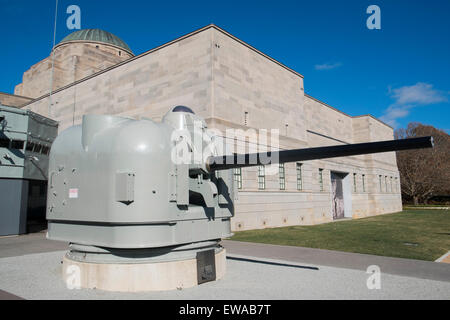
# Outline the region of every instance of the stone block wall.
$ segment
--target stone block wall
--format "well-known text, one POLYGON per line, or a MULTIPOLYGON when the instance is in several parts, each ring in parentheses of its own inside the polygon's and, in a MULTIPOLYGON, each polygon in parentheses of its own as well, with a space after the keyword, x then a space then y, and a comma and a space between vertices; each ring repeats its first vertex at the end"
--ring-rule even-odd
POLYGON ((53 83, 52 90, 57 90, 65 86, 109 67, 117 64, 132 57, 133 55, 119 48, 104 44, 80 42, 65 43, 54 48, 54 58, 52 52, 48 58, 37 63, 24 73, 22 83, 17 85, 15 89, 15 94, 35 98, 40 97, 50 92, 51 83, 53 83), (52 60, 53 62, 53 73, 52 70, 52 60))

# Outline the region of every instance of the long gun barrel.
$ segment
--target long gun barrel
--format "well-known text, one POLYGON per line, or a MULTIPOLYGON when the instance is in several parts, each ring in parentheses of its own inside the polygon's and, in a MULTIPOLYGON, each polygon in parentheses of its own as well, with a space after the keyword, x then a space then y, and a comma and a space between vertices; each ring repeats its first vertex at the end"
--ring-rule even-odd
POLYGON ((352 144, 333 146, 287 150, 272 152, 268 152, 245 154, 237 154, 225 156, 208 157, 206 167, 210 172, 217 170, 221 170, 254 166, 277 163, 282 163, 330 158, 368 154, 424 148, 433 148, 433 136, 424 137, 383 141, 376 142, 352 144))

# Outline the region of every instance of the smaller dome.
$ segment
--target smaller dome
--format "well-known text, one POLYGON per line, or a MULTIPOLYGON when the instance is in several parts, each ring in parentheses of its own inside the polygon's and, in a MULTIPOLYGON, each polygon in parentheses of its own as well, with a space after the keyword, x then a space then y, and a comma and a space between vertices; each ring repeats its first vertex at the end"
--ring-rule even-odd
POLYGON ((111 33, 100 29, 83 29, 74 32, 68 35, 59 42, 55 47, 55 48, 60 45, 70 42, 75 41, 81 41, 101 43, 107 44, 122 48, 129 53, 133 55, 132 51, 125 42, 118 37, 111 33))
POLYGON ((177 106, 173 108, 172 112, 183 112, 195 114, 194 113, 189 107, 183 106, 179 105, 181 106, 177 106))

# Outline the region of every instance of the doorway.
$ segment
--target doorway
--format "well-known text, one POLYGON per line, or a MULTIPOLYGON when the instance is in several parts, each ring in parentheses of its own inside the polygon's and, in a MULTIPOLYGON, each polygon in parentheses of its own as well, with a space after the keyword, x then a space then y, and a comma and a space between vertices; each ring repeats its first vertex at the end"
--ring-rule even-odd
POLYGON ((331 201, 333 221, 334 220, 352 217, 351 200, 351 194, 349 182, 349 177, 348 173, 339 172, 331 171, 331 201))

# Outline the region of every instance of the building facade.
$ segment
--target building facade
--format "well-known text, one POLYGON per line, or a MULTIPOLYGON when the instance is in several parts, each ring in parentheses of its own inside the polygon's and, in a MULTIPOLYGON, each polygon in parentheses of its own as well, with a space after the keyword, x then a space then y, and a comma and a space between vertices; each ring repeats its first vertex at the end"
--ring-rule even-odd
POLYGON ((37 98, 50 92, 50 87, 53 91, 114 65, 129 58, 134 56, 132 52, 125 42, 109 32, 97 29, 85 29, 70 34, 57 44, 49 57, 35 64, 23 74, 23 82, 19 84, 15 87, 14 95, 37 98))
MULTIPOLYGON (((229 128, 240 129, 241 134, 226 142, 244 151, 252 147, 247 133, 253 131, 258 133, 260 129, 279 130, 279 149, 303 148, 393 139, 393 129, 370 115, 352 117, 306 94, 303 76, 214 25, 210 25, 134 57, 129 49, 122 60, 110 65, 70 69, 72 61, 90 61, 90 54, 97 55, 95 44, 78 36, 77 40, 56 46, 55 50, 66 50, 60 61, 69 61, 58 75, 59 68, 54 69, 54 89, 50 97, 47 74, 41 76, 47 87, 38 88, 38 78, 31 77, 16 88, 16 93, 37 98, 23 107, 59 121, 59 131, 81 122, 83 114, 110 114, 137 117, 148 117, 158 121, 174 105, 187 105, 205 119, 209 127, 224 132, 229 128), (74 46, 92 46, 79 51, 74 46)), ((394 152, 286 164, 275 168, 254 167, 235 170, 235 180, 239 189, 232 229, 239 230, 329 222, 341 218, 356 218, 401 211, 400 181, 394 152)), ((261 147, 272 145, 270 141, 266 143, 256 142, 261 147)), ((114 47, 118 50, 125 49, 123 45, 114 47)), ((45 68, 37 63, 36 69, 45 68)), ((48 61, 44 60, 42 64, 48 66, 48 61)))

